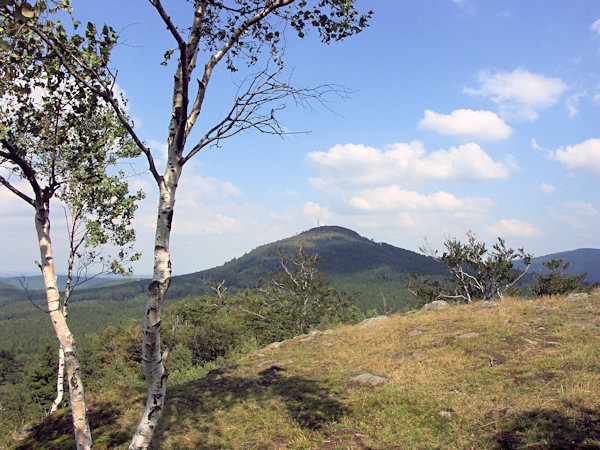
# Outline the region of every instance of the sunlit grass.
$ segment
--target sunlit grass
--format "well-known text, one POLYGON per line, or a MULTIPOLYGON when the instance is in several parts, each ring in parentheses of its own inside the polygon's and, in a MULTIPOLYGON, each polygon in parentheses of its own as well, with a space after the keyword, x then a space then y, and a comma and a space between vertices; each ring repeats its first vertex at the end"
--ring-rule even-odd
MULTIPOLYGON (((275 349, 254 351, 197 372, 196 376, 171 380, 165 412, 157 435, 161 448, 410 448, 579 447, 600 445, 600 296, 597 292, 588 299, 568 303, 558 296, 532 300, 506 298, 494 308, 482 309, 479 304, 452 307, 447 310, 396 315, 368 326, 344 326, 330 332, 298 337, 275 349), (363 385, 349 379, 364 372, 387 378, 382 386, 363 385)), ((96 448, 126 447, 138 421, 146 397, 142 386, 101 391, 90 398, 96 448)), ((26 448, 32 439, 23 442, 26 448)))

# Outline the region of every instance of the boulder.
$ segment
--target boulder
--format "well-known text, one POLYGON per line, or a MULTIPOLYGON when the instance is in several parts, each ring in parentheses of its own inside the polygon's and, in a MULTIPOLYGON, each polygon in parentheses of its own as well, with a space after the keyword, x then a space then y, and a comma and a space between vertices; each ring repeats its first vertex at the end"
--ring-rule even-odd
POLYGON ((589 297, 589 294, 587 293, 572 293, 568 295, 566 299, 568 301, 576 301, 585 299, 589 297))
POLYGON ((491 300, 486 300, 481 304, 481 308, 491 308, 499 306, 497 304, 497 303, 491 300))
POLYGON ((449 306, 448 302, 447 302, 443 300, 439 300, 428 303, 422 307, 422 310, 429 311, 442 310, 448 308, 449 306))
POLYGON ((373 317, 368 319, 366 319, 359 323, 358 326, 364 327, 365 326, 369 326, 373 324, 383 322, 389 320, 389 317, 384 315, 380 315, 380 316, 373 317))
POLYGON ((381 385, 388 381, 388 379, 384 377, 377 376, 369 373, 365 373, 349 378, 353 381, 358 382, 362 384, 369 384, 375 386, 381 385))

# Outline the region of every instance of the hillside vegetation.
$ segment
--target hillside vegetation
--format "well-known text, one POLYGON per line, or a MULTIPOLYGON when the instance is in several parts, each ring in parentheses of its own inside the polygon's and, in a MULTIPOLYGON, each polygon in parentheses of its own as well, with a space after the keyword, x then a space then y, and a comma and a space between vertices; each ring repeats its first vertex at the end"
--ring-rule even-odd
MULTIPOLYGON (((600 294, 597 290, 591 296, 568 302, 564 297, 544 297, 534 300, 508 298, 487 309, 479 302, 431 312, 419 311, 377 318, 364 324, 311 333, 222 361, 190 380, 171 380, 167 402, 156 443, 162 448, 595 448, 600 445, 600 294), (352 378, 363 373, 383 377, 376 386, 352 378)), ((90 418, 96 448, 126 448, 145 399, 142 380, 114 381, 111 389, 90 383, 90 418)), ((14 436, 10 448, 69 448, 73 443, 68 411, 64 410, 14 436)))
MULTIPOLYGON (((404 278, 406 274, 416 272, 426 275, 440 276, 446 274, 445 266, 431 259, 419 254, 383 243, 376 243, 359 235, 354 231, 334 226, 324 226, 309 230, 292 237, 261 246, 244 255, 221 266, 199 272, 173 277, 164 307, 187 297, 200 297, 210 292, 209 281, 225 281, 230 293, 256 288, 260 278, 267 278, 270 271, 279 270, 276 253, 293 254, 298 246, 302 245, 309 253, 318 254, 321 258, 319 269, 327 279, 341 291, 356 295, 356 304, 363 313, 372 312, 398 311, 415 306, 415 300, 405 287, 404 278)), ((117 323, 120 319, 141 317, 149 280, 111 280, 110 285, 92 284, 86 289, 79 288, 72 294, 69 322, 80 345, 87 342, 86 334, 98 332, 108 325, 117 323)), ((27 279, 31 290, 28 294, 18 287, 0 283, 0 341, 10 343, 18 353, 30 355, 38 352, 47 340, 53 340, 53 330, 46 314, 33 305, 45 308, 45 292, 35 290, 37 279, 27 279), (35 328, 35 334, 26 331, 35 328)))

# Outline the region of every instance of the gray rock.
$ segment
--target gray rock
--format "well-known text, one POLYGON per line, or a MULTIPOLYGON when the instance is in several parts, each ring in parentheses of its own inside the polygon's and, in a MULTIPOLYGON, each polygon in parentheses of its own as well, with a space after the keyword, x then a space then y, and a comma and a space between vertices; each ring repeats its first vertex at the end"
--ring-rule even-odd
POLYGON ((559 308, 556 306, 547 307, 539 305, 535 305, 531 307, 533 309, 540 312, 547 310, 556 310, 559 308))
POLYGON ((589 297, 589 294, 587 293, 572 293, 568 295, 566 299, 568 301, 576 301, 585 299, 589 297))
POLYGON ((538 342, 533 340, 528 339, 524 339, 525 342, 531 345, 538 345, 538 342))
POLYGON ((384 377, 377 376, 369 373, 365 373, 349 378, 353 381, 358 382, 362 384, 369 384, 375 386, 381 385, 388 381, 388 379, 384 377))
POLYGON ((486 300, 481 304, 481 308, 490 308, 497 307, 498 305, 497 303, 491 300, 486 300))
POLYGON ((275 342, 268 345, 259 351, 261 352, 273 349, 276 349, 280 347, 285 341, 281 341, 283 342, 275 342))
POLYGON ((369 326, 373 324, 383 322, 389 320, 389 317, 384 315, 380 315, 382 316, 371 317, 373 318, 366 319, 359 323, 358 326, 369 326))
POLYGON ((422 332, 421 330, 415 329, 408 333, 409 336, 412 336, 421 334, 422 332))
POLYGON ((450 411, 446 411, 444 410, 439 412, 440 417, 447 418, 451 418, 452 414, 450 411))
POLYGON ((449 306, 448 302, 447 302, 443 300, 439 300, 428 303, 422 307, 422 310, 429 311, 442 310, 448 308, 449 306))

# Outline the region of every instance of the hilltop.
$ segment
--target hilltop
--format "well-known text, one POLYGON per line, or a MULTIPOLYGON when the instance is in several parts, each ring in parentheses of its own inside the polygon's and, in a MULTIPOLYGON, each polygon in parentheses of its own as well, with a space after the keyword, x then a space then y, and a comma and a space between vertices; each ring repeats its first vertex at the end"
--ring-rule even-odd
MULTIPOLYGON (((165 448, 598 448, 600 444, 600 351, 600 291, 589 297, 568 302, 563 296, 530 300, 507 298, 489 309, 478 303, 451 307, 441 311, 420 311, 377 318, 358 325, 311 333, 230 359, 190 381, 170 383, 165 412, 158 431, 157 444, 165 448)), ((143 384, 130 379, 127 385, 117 380, 110 391, 90 392, 90 414, 96 449, 127 446, 145 400, 143 384)), ((68 446, 72 440, 67 408, 26 431, 18 448, 68 446)))

